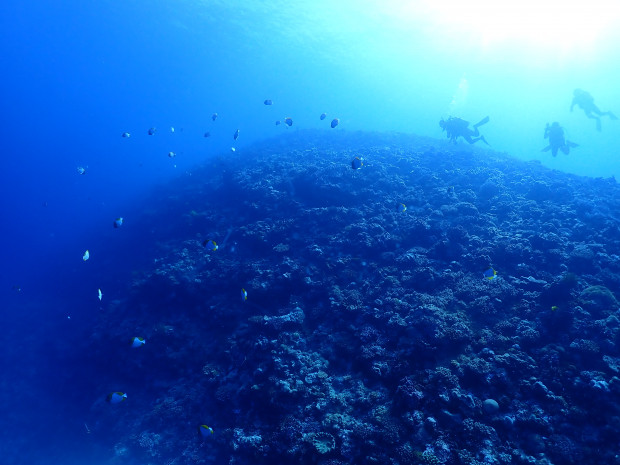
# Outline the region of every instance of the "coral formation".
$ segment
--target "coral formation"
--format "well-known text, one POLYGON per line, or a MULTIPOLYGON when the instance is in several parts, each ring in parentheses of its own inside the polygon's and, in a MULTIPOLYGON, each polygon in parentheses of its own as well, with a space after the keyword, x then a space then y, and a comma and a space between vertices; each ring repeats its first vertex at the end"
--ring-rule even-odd
POLYGON ((281 140, 271 140, 244 155, 243 164, 232 159, 193 173, 196 180, 173 186, 175 198, 158 192, 151 201, 166 211, 178 212, 179 225, 159 225, 160 212, 141 221, 158 225, 162 237, 153 267, 136 278, 125 299, 101 314, 97 331, 107 339, 127 339, 138 329, 150 341, 135 358, 106 347, 105 359, 123 361, 109 370, 131 387, 135 410, 116 409, 97 420, 119 437, 115 450, 137 462, 155 457, 178 465, 212 463, 278 463, 495 464, 617 463, 616 451, 600 445, 617 443, 620 384, 620 317, 615 297, 620 281, 620 223, 610 212, 617 210, 620 189, 615 182, 566 175, 491 152, 456 150, 434 140, 394 134, 326 134, 300 131, 281 140), (194 427, 207 421, 215 431, 211 438, 199 438, 194 427), (201 242, 209 237, 224 244, 216 252, 205 250, 201 242), (363 154, 364 167, 351 171, 350 160, 363 154), (498 272, 490 280, 482 276, 489 266, 498 272), (238 297, 241 287, 247 290, 247 302, 238 297))

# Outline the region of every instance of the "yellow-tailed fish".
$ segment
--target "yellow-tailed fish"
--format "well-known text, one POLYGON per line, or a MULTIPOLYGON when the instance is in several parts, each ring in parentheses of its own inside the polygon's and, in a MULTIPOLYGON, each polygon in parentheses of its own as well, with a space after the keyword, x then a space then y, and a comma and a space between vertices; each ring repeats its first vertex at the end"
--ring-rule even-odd
POLYGON ((211 240, 206 240, 204 241, 203 242, 203 246, 209 250, 214 251, 218 250, 218 246, 215 241, 211 240))
POLYGON ((497 273, 493 268, 489 268, 483 273, 483 277, 489 280, 492 280, 496 278, 497 274, 497 273))
POLYGON ((214 434, 214 432, 212 428, 207 425, 203 425, 205 424, 201 425, 198 428, 200 435, 204 438, 206 438, 214 434))

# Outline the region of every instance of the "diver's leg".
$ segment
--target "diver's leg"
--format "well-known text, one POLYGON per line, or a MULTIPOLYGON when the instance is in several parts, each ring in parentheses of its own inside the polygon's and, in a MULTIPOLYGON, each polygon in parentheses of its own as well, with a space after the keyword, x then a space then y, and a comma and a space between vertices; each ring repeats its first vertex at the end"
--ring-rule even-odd
POLYGON ((461 135, 469 144, 471 144, 475 143, 478 139, 472 139, 472 134, 461 135))
POLYGON ((478 141, 482 141, 486 144, 489 145, 484 136, 481 136, 474 139, 469 138, 468 142, 471 144, 472 144, 478 141))
POLYGON ((489 116, 487 116, 481 120, 473 126, 473 127, 477 129, 480 126, 485 124, 489 122, 490 119, 489 116))
POLYGON ((565 144, 560 147, 560 148, 564 154, 568 155, 570 150, 568 145, 565 144))
POLYGON ((605 113, 599 109, 597 105, 593 104, 591 106, 590 104, 589 111, 588 110, 587 114, 593 113, 595 115, 601 116, 605 113))

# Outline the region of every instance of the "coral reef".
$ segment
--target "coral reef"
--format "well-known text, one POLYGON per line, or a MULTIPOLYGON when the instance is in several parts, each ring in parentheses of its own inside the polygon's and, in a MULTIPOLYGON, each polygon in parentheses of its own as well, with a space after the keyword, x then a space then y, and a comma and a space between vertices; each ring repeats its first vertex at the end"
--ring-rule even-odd
POLYGON ((509 464, 620 463, 614 446, 620 426, 620 316, 616 297, 620 280, 620 221, 612 215, 620 205, 620 188, 614 181, 566 175, 488 151, 455 149, 437 141, 395 134, 301 132, 256 146, 253 152, 195 172, 192 179, 171 187, 176 198, 156 193, 151 201, 161 206, 156 218, 146 213, 143 221, 156 223, 163 211, 176 212, 178 224, 169 225, 152 268, 137 276, 125 299, 100 317, 97 333, 108 338, 130 338, 138 328, 149 343, 134 357, 105 348, 105 357, 119 361, 112 370, 132 388, 133 410, 118 408, 98 420, 119 436, 111 448, 137 460, 176 464, 259 463, 509 464), (206 422, 214 430, 212 437, 201 438, 195 427, 206 422), (207 251, 201 243, 208 238, 222 242, 218 251, 207 251), (362 155, 366 166, 352 171, 350 160, 362 155), (490 266, 498 272, 493 280, 482 276, 490 266), (247 302, 239 297, 240 288, 247 289, 247 302))

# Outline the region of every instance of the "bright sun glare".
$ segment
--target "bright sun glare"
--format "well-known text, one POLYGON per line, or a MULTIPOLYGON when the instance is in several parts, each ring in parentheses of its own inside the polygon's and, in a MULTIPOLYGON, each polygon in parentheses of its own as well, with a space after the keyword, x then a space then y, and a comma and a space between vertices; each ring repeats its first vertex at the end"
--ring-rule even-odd
POLYGON ((396 14, 403 21, 417 21, 441 36, 466 42, 489 50, 508 47, 531 53, 570 55, 576 53, 594 53, 599 46, 605 46, 620 18, 620 1, 616 0, 516 0, 420 0, 416 1, 396 0, 392 5, 392 15, 396 14))

